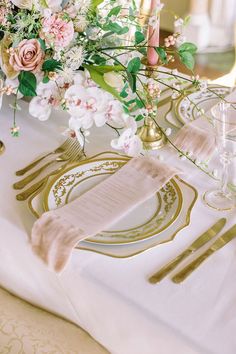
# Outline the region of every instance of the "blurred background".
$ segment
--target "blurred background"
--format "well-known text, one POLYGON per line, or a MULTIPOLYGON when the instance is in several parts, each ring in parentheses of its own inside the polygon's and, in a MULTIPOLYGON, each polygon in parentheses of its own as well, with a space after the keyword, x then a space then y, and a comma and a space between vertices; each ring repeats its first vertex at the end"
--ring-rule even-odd
MULTIPOLYGON (((198 53, 196 59, 196 63, 195 72, 201 76, 214 81, 214 82, 231 86, 235 85, 236 75, 235 50, 236 40, 236 0, 161 0, 165 5, 161 14, 161 45, 163 42, 164 38, 174 31, 174 16, 178 16, 183 19, 190 15, 188 24, 184 29, 184 35, 187 41, 194 42, 198 47, 198 53)), ((179 63, 177 65, 180 71, 186 72, 185 68, 179 63)), ((175 61, 173 66, 177 66, 175 61)), ((146 0, 140 0, 141 2, 146 0)))

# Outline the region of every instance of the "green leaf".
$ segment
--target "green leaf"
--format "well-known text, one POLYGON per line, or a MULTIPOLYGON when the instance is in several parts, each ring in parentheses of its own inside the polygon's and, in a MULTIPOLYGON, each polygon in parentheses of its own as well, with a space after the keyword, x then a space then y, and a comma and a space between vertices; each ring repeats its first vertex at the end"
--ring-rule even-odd
POLYGON ((92 10, 96 10, 97 8, 104 0, 91 0, 90 10, 91 9, 92 10))
POLYGON ((35 75, 32 73, 27 71, 23 71, 19 74, 18 78, 19 82, 19 86, 18 88, 20 92, 21 93, 25 96, 28 97, 32 97, 37 96, 36 90, 37 82, 35 75))
POLYGON ((139 57, 134 57, 136 58, 131 59, 128 64, 127 69, 128 72, 133 74, 138 72, 141 66, 141 61, 139 57))
POLYGON ((110 93, 119 100, 122 101, 122 100, 119 94, 116 90, 106 83, 104 79, 103 74, 96 70, 97 67, 87 65, 86 67, 90 74, 92 80, 97 84, 104 90, 110 93))
POLYGON ((165 50, 161 47, 156 47, 155 49, 160 58, 162 62, 166 64, 168 63, 167 59, 167 55, 165 50))
POLYGON ((100 65, 104 65, 106 63, 106 59, 97 54, 93 55, 91 59, 96 63, 94 64, 100 65))
POLYGON ((45 76, 42 81, 45 85, 47 83, 51 80, 47 77, 49 76, 45 76))
POLYGON ((38 38, 38 40, 40 44, 42 50, 45 51, 46 51, 46 45, 45 41, 40 38, 38 38))
POLYGON ((143 55, 146 56, 147 54, 147 49, 145 48, 139 48, 138 51, 139 52, 143 55))
POLYGON ((122 8, 122 6, 117 6, 115 7, 109 12, 107 16, 109 17, 113 16, 117 16, 120 12, 122 8))
POLYGON ((143 108, 144 106, 143 100, 142 102, 141 100, 136 98, 135 101, 136 104, 138 108, 143 108))
POLYGON ((187 15, 184 19, 184 21, 183 25, 186 26, 189 24, 191 17, 189 14, 188 17, 187 15))
POLYGON ((44 71, 49 71, 49 72, 51 71, 62 70, 62 64, 58 61, 54 59, 50 59, 46 60, 43 64, 42 69, 44 71))
POLYGON ((110 31, 119 35, 121 35, 127 33, 129 31, 129 27, 123 27, 119 25, 119 24, 115 22, 113 23, 114 22, 109 22, 109 23, 103 26, 103 30, 108 31, 110 31))
POLYGON ((5 32, 2 30, 0 30, 0 41, 4 38, 5 32))
POLYGON ((136 45, 139 44, 145 40, 145 37, 143 33, 139 31, 136 31, 135 34, 135 43, 136 45))
POLYGON ((136 76, 135 74, 128 72, 127 73, 128 82, 131 88, 132 92, 136 92, 136 80, 137 82, 136 76))
POLYGON ((144 116, 140 114, 141 115, 138 115, 135 119, 135 121, 140 121, 144 119, 144 116))
POLYGON ((186 51, 184 51, 179 53, 180 59, 182 62, 188 69, 193 70, 195 63, 195 61, 193 56, 190 52, 186 51))
POLYGON ((125 98, 129 95, 128 94, 126 91, 128 87, 128 86, 127 82, 120 93, 120 97, 125 98))
POLYGON ((179 48, 178 51, 179 53, 184 52, 190 52, 191 54, 195 54, 198 48, 197 47, 195 44, 188 42, 183 43, 179 48))
POLYGON ((124 71, 125 71, 125 68, 121 65, 101 65, 94 67, 93 65, 89 65, 83 64, 83 67, 89 70, 89 68, 94 68, 97 72, 104 73, 115 71, 115 72, 124 71))

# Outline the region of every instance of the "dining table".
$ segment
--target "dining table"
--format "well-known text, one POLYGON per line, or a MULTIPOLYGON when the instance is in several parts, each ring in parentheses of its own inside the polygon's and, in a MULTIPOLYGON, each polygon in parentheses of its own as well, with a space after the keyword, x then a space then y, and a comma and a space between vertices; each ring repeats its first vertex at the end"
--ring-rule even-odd
MULTIPOLYGON (((15 172, 39 156, 58 147, 64 138, 61 133, 67 128, 69 114, 55 109, 48 121, 43 122, 31 117, 28 111, 28 103, 22 100, 18 102, 22 110, 17 112, 17 123, 20 128, 20 137, 12 137, 10 131, 13 113, 10 106, 11 98, 5 96, 0 114, 0 138, 4 143, 6 148, 0 159, 0 286, 32 304, 64 318, 82 327, 112 354, 236 354, 236 280, 236 238, 213 255, 189 276, 184 282, 177 284, 168 276, 157 284, 152 284, 148 281, 149 277, 185 249, 201 234, 209 228, 220 218, 226 217, 226 230, 236 222, 236 209, 229 211, 216 211, 203 204, 202 197, 204 192, 214 187, 218 182, 187 160, 180 157, 173 147, 167 145, 161 149, 151 152, 152 156, 163 160, 181 170, 180 177, 195 189, 195 200, 187 223, 170 242, 166 242, 129 257, 113 257, 88 250, 75 248, 68 264, 60 274, 51 271, 32 251, 29 240, 32 227, 36 219, 29 210, 26 203, 15 200, 17 192, 11 187, 17 180, 15 172)), ((92 129, 85 148, 87 158, 104 151, 111 151, 110 142, 117 134, 107 126, 92 129)), ((158 110, 157 120, 164 129, 171 125, 164 119, 170 103, 166 101, 158 110)), ((178 128, 172 127, 172 135, 178 128)), ((196 256, 202 253, 202 249, 196 252, 196 256)), ((232 164, 231 169, 236 169, 232 164)))

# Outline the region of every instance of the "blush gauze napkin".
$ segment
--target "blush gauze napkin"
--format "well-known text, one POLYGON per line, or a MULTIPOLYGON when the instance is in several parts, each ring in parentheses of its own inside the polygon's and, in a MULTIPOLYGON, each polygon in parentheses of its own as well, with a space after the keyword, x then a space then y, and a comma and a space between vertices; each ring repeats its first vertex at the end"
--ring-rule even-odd
POLYGON ((33 251, 52 269, 59 272, 64 268, 69 259, 73 249, 79 241, 92 236, 112 225, 130 211, 149 198, 160 189, 176 174, 180 171, 157 160, 150 158, 139 157, 132 159, 114 174, 72 202, 58 209, 44 213, 35 223, 32 230, 31 241, 33 251))
MULTIPOLYGON (((181 151, 186 152, 190 152, 194 158, 196 158, 201 161, 209 160, 212 156, 214 152, 216 147, 214 131, 212 125, 207 119, 212 117, 210 109, 206 114, 192 122, 186 125, 180 129, 175 138, 174 143, 181 151)), ((236 101, 236 90, 224 98, 230 102, 236 101)))

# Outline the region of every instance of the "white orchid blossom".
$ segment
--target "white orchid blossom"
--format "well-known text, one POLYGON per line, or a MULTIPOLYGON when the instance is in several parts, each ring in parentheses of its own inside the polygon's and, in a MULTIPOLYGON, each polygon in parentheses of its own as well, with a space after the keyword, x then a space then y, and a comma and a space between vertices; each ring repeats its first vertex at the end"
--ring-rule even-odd
MULTIPOLYGON (((76 118, 71 117, 69 120, 69 128, 62 134, 68 136, 69 136, 73 138, 76 138, 82 147, 83 147, 85 142, 85 138, 81 131, 79 122, 78 121, 76 118)), ((87 140, 86 138, 86 142, 88 142, 87 140)))
POLYGON ((43 121, 47 120, 50 116, 52 111, 52 108, 58 95, 58 89, 56 83, 52 81, 48 81, 50 82, 46 84, 40 83, 37 88, 37 96, 32 99, 29 105, 29 112, 33 117, 37 118, 42 121, 43 121))
POLYGON ((128 127, 121 135, 118 139, 113 139, 111 142, 111 147, 115 149, 124 151, 127 155, 131 156, 135 156, 139 155, 142 150, 142 143, 139 137, 134 133, 133 129, 129 128, 128 127))
POLYGON ((133 118, 129 116, 124 116, 125 129, 121 135, 117 139, 113 139, 111 142, 111 146, 115 149, 124 151, 127 155, 131 156, 135 156, 139 155, 142 150, 142 143, 140 139, 136 134, 137 130, 137 124, 133 118))
POLYGON ((107 120, 107 116, 106 114, 109 108, 109 102, 114 99, 110 94, 104 91, 97 87, 91 87, 85 88, 79 85, 73 85, 66 91, 65 95, 66 105, 68 109, 69 114, 73 117, 77 119, 82 129, 88 129, 95 123, 96 126, 99 127, 103 126, 107 120))

